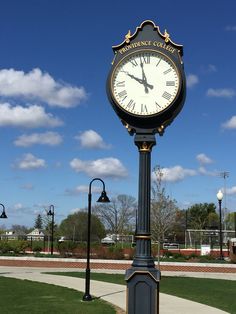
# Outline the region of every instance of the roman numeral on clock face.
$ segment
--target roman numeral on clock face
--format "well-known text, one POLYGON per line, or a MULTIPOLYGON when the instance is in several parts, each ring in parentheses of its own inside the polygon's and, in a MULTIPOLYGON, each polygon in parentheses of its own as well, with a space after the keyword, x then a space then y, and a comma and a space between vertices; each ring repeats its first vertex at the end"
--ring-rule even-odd
POLYGON ((124 90, 119 93, 118 94, 119 98, 123 98, 122 100, 123 102, 125 98, 126 100, 127 95, 127 92, 128 91, 124 90))
POLYGON ((135 107, 136 103, 135 104, 134 100, 131 99, 127 105, 127 109, 131 111, 133 111, 135 107))
POLYGON ((175 81, 166 81, 166 86, 175 86, 175 81))
POLYGON ((172 95, 169 93, 165 91, 162 95, 162 97, 168 100, 170 100, 170 99, 172 95))
POLYGON ((164 75, 168 74, 170 71, 171 73, 171 70, 173 69, 169 68, 167 70, 163 72, 164 75))
POLYGON ((144 112, 148 113, 147 106, 143 104, 141 104, 141 112, 144 113, 144 112))
POLYGON ((135 60, 137 59, 130 59, 131 64, 135 67, 138 65, 137 61, 135 60))
POLYGON ((141 62, 145 63, 146 64, 150 64, 150 54, 144 54, 146 55, 142 55, 140 58, 141 62))
POLYGON ((116 83, 116 86, 119 87, 125 87, 125 81, 120 81, 116 83))

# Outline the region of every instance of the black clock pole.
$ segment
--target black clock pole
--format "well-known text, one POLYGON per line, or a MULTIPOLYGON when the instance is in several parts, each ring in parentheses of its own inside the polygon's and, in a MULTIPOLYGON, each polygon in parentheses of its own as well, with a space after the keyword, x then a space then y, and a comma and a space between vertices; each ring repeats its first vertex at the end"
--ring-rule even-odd
POLYGON ((154 260, 151 254, 151 239, 150 224, 151 174, 151 153, 152 147, 156 144, 155 135, 153 134, 140 134, 136 133, 134 141, 139 150, 139 181, 138 214, 136 240, 136 253, 133 262, 132 267, 126 271, 127 291, 128 289, 127 312, 129 314, 141 314, 145 313, 150 314, 159 314, 159 289, 160 271, 155 268, 154 260))
POLYGON ((139 151, 139 178, 138 211, 135 236, 136 240, 136 251, 131 268, 126 271, 127 291, 127 314, 159 314, 159 291, 160 271, 156 268, 151 252, 150 204, 151 200, 151 154, 152 148, 156 143, 155 134, 163 135, 165 129, 180 112, 184 104, 186 85, 182 59, 184 46, 176 44, 171 40, 168 32, 161 33, 159 27, 148 19, 140 25, 132 35, 130 31, 126 34, 123 43, 112 47, 115 54, 107 81, 107 95, 113 108, 127 129, 130 135, 135 135, 134 141, 139 151), (162 83, 163 89, 155 85, 157 76, 162 83), (143 87, 141 92, 137 94, 136 89, 143 87))

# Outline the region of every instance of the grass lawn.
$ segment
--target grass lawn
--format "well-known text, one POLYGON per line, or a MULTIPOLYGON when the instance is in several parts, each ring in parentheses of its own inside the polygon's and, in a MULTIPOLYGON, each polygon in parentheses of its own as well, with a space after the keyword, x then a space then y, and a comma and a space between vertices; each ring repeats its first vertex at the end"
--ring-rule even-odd
MULTIPOLYGON (((232 314, 236 314, 236 300, 235 296, 236 288, 236 281, 224 280, 199 278, 177 277, 162 277, 160 284, 160 291, 167 294, 173 295, 194 301, 218 308, 223 310, 232 314)), ((126 284, 124 280, 124 275, 118 274, 91 273, 91 279, 109 282, 119 284, 126 284)), ((77 277, 84 278, 85 274, 82 272, 66 272, 64 273, 60 272, 54 273, 53 274, 77 277)))
POLYGON ((41 314, 45 313, 82 314, 115 314, 116 312, 114 308, 109 304, 101 300, 97 299, 90 302, 83 302, 81 301, 83 294, 72 289, 42 283, 38 283, 29 281, 3 277, 0 276, 0 312, 3 314, 24 314, 28 313, 41 314))

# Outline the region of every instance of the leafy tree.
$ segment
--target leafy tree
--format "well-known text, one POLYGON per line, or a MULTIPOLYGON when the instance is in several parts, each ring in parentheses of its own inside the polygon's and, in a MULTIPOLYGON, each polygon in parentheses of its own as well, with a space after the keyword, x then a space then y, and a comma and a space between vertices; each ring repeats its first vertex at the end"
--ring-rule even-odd
POLYGON ((164 241, 167 234, 171 232, 176 218, 176 214, 177 210, 176 201, 170 198, 170 196, 166 194, 165 188, 162 187, 162 174, 161 169, 158 165, 155 170, 156 180, 153 184, 152 187, 151 213, 151 224, 152 236, 154 240, 159 241, 164 241))
MULTIPOLYGON (((73 214, 67 216, 67 218, 62 221, 59 227, 60 233, 67 238, 71 240, 87 241, 87 229, 88 223, 87 218, 88 220, 87 208, 85 213, 85 211, 79 211, 73 214)), ((105 229, 103 225, 98 217, 92 214, 91 217, 91 241, 97 241, 105 237, 105 229)))
POLYGON ((231 230, 235 230, 236 228, 236 219, 235 217, 236 213, 234 212, 230 212, 232 213, 228 213, 225 220, 227 227, 227 229, 231 230))
POLYGON ((184 210, 180 210, 178 208, 175 214, 175 220, 172 226, 172 232, 175 236, 178 243, 183 243, 185 240, 185 231, 187 226, 186 223, 186 211, 184 210))
POLYGON ((131 196, 123 194, 124 195, 119 195, 115 198, 112 198, 110 203, 96 205, 94 208, 94 212, 102 221, 106 227, 107 230, 114 234, 124 234, 134 230, 136 228, 134 227, 135 221, 135 216, 137 208, 137 203, 135 198, 131 196))
POLYGON ((217 223, 216 225, 218 226, 217 220, 218 217, 216 213, 216 207, 214 203, 197 203, 199 204, 195 204, 188 208, 187 212, 188 222, 188 228, 195 229, 206 229, 210 227, 213 227, 213 224, 217 223))
POLYGON ((35 228, 42 229, 43 227, 43 220, 41 215, 39 214, 38 214, 35 220, 34 227, 35 228))

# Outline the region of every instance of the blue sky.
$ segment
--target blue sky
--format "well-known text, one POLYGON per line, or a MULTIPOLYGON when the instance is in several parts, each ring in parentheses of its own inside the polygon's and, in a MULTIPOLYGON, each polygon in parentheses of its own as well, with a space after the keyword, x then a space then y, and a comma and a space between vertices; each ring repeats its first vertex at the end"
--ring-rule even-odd
MULTIPOLYGON (((184 45, 184 60, 187 79, 187 96, 184 108, 174 122, 167 128, 163 137, 157 136, 157 144, 153 149, 151 166, 160 165, 163 169, 164 184, 169 195, 176 199, 181 209, 198 202, 215 202, 218 189, 224 187, 224 180, 218 174, 228 170, 229 176, 226 180, 226 205, 229 211, 236 211, 235 143, 236 139, 236 64, 235 60, 236 34, 235 1, 148 1, 109 1, 41 0, 1 1, 0 13, 0 203, 4 203, 9 219, 0 222, 7 227, 17 223, 32 226, 38 213, 45 214, 45 208, 51 204, 55 205, 56 219, 58 223, 73 211, 87 206, 88 185, 92 178, 99 177, 105 181, 108 194, 112 197, 122 193, 137 197, 138 179, 138 152, 133 142, 133 137, 129 136, 117 117, 107 99, 105 85, 113 56, 112 46, 121 43, 129 30, 133 33, 143 20, 152 19, 163 33, 166 28, 173 41, 184 45)), ((93 202, 97 197, 96 193, 101 187, 97 184, 93 184, 93 202)))

